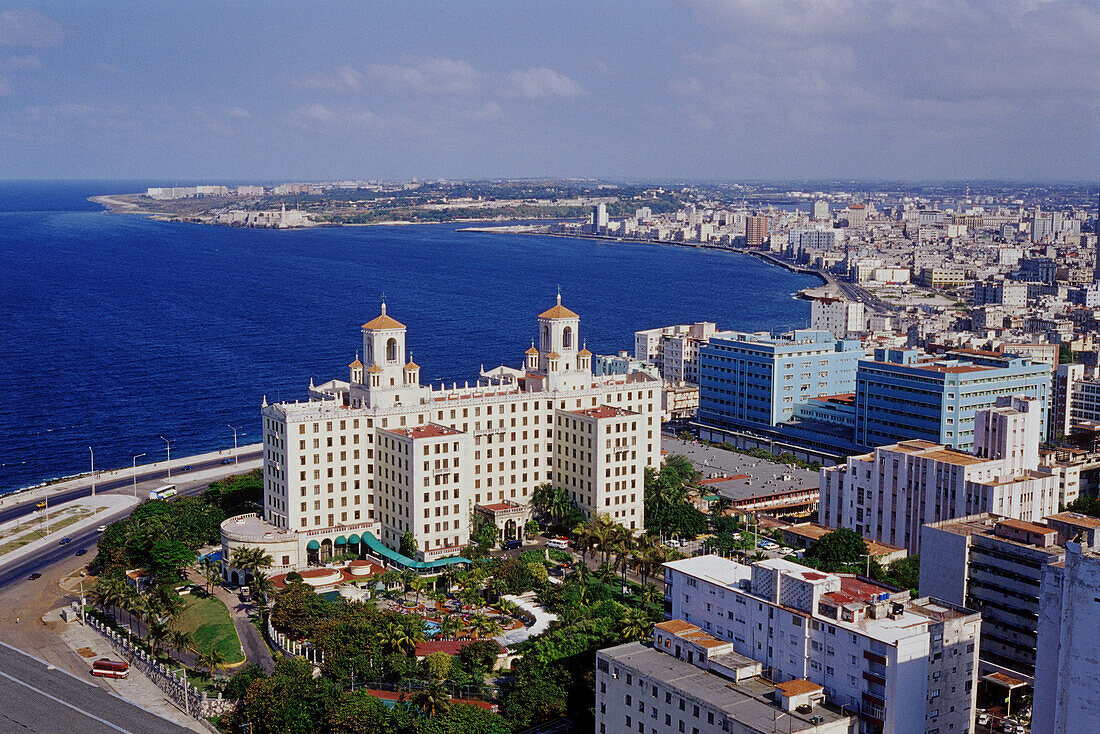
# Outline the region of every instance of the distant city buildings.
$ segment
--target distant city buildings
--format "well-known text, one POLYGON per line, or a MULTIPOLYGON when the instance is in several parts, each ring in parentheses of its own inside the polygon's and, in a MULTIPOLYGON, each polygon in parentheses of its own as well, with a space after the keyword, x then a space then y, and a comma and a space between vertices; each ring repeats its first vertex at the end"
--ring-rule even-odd
POLYGON ((862 302, 830 297, 818 297, 811 300, 811 309, 810 328, 814 330, 828 331, 838 340, 848 339, 859 335, 866 331, 867 324, 864 305, 862 302))

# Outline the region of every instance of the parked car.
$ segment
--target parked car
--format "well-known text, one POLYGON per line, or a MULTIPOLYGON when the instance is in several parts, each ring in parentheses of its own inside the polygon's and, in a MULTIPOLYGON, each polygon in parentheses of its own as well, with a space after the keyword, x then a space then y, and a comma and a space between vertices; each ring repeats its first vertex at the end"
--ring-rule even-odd
POLYGON ((988 725, 991 720, 990 714, 986 712, 983 712, 978 714, 976 722, 981 725, 988 725))
POLYGON ((555 538, 547 541, 546 546, 552 548, 563 550, 567 549, 570 546, 566 540, 558 538, 555 538))
POLYGON ((502 543, 502 548, 506 550, 518 549, 518 548, 522 547, 522 541, 518 539, 514 539, 510 540, 507 540, 502 543))
POLYGON ((28 580, 36 580, 40 578, 41 578, 42 574, 39 572, 34 572, 29 575, 28 580))
POLYGON ((779 548, 779 552, 784 556, 794 554, 794 549, 785 546, 779 548))
POLYGON ((1011 719, 1003 719, 1002 729, 1005 734, 1014 734, 1016 730, 1017 722, 1011 719))

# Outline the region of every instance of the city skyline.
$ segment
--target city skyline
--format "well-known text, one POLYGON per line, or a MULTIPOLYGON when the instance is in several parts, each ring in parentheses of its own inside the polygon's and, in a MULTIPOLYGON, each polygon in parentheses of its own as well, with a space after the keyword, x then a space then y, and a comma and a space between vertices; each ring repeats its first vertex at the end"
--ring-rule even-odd
POLYGON ((1096 180, 1095 117, 1100 80, 1100 52, 1090 40, 1100 31, 1100 7, 1082 2, 967 4, 941 2, 864 4, 841 0, 825 3, 714 2, 623 4, 557 9, 525 4, 444 13, 433 3, 380 9, 299 8, 291 5, 190 8, 97 9, 62 2, 0 8, 0 135, 8 151, 6 178, 219 178, 252 179, 578 177, 611 179, 770 180, 1096 180))

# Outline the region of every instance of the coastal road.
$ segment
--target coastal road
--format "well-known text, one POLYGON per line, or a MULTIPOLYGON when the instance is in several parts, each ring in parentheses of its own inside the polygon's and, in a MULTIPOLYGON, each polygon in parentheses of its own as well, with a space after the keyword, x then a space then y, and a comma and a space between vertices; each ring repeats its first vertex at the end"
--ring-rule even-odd
MULTIPOLYGON (((220 468, 225 457, 216 457, 208 460, 191 464, 191 471, 182 472, 182 467, 186 465, 186 459, 178 460, 171 482, 179 484, 185 483, 190 472, 220 468)), ((91 495, 90 477, 87 485, 59 491, 50 495, 48 500, 51 506, 91 495)), ((36 510, 34 503, 22 502, 3 507, 0 511, 0 523, 16 519, 30 514, 36 510)), ((134 482, 134 475, 123 477, 115 477, 108 479, 98 479, 96 483, 96 493, 122 489, 132 489, 134 482)), ((136 473, 138 483, 156 479, 169 480, 164 468, 136 473)), ((260 458, 263 454, 259 448, 252 450, 241 450, 238 461, 247 461, 260 458)), ((228 474, 237 473, 236 464, 225 465, 228 474)), ((181 489, 180 494, 196 493, 194 491, 181 489)), ((194 489, 200 489, 206 486, 205 480, 202 486, 194 489)))
POLYGON ((47 662, 27 655, 4 643, 0 643, 0 699, 5 703, 0 710, 0 730, 7 732, 31 732, 38 734, 190 734, 190 731, 129 703, 83 678, 55 668, 47 662))

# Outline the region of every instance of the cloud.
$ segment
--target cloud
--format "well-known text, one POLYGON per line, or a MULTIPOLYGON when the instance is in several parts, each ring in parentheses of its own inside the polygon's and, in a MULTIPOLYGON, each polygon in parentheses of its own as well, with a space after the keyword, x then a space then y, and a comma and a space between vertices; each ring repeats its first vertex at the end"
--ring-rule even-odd
POLYGON ((483 75, 465 61, 439 57, 408 61, 403 64, 371 64, 359 69, 349 66, 341 66, 331 72, 311 75, 294 80, 295 86, 337 92, 355 92, 379 89, 399 94, 444 95, 459 95, 473 93, 480 88, 483 75))
POLYGON ((509 95, 531 99, 546 98, 565 98, 578 96, 584 93, 583 87, 574 80, 562 74, 551 69, 541 67, 512 71, 508 78, 510 84, 509 95))
POLYGON ((62 41, 66 32, 57 22, 46 16, 34 11, 18 10, 0 11, 0 45, 30 47, 43 47, 56 45, 62 41))
POLYGON ((0 68, 11 70, 23 70, 40 69, 42 65, 39 56, 32 54, 21 56, 12 56, 0 61, 0 68))

